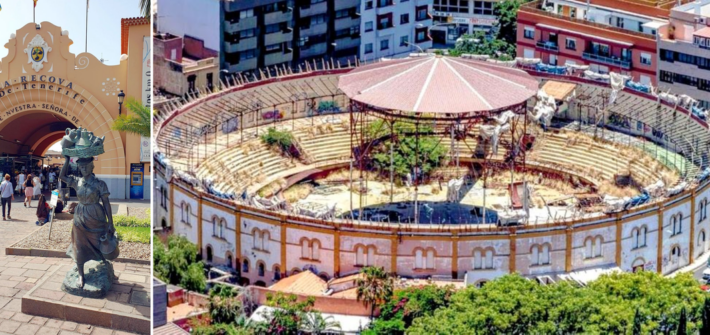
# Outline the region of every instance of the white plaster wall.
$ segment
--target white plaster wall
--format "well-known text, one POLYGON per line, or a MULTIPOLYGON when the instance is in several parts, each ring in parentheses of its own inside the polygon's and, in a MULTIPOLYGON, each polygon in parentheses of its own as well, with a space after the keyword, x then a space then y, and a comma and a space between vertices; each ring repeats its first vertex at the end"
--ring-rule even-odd
MULTIPOLYGON (((227 256, 228 254, 232 255, 232 266, 234 266, 236 245, 235 244, 236 235, 235 228, 235 215, 225 210, 218 209, 208 205, 203 201, 202 214, 203 221, 202 226, 203 230, 202 234, 203 238, 203 258, 206 258, 206 249, 208 245, 212 246, 213 254, 213 264, 228 265, 227 256), (216 216, 218 224, 223 218, 226 223, 223 234, 224 238, 213 236, 213 229, 212 220, 216 216)), ((219 234, 219 230, 215 233, 219 234)))
POLYGON ((564 272, 565 268, 565 262, 566 238, 565 234, 559 234, 555 235, 526 238, 525 234, 519 234, 516 243, 516 269, 523 275, 535 275, 556 272, 564 272), (549 243, 551 247, 550 250, 550 265, 537 265, 531 266, 532 262, 532 258, 531 247, 536 244, 542 245, 544 243, 549 243))
POLYGON ((646 217, 633 220, 622 225, 622 239, 621 264, 620 268, 624 271, 632 271, 633 262, 638 258, 642 258, 645 262, 644 268, 648 271, 657 271, 657 258, 658 236, 658 215, 652 215, 646 217), (632 229, 646 226, 647 232, 646 246, 633 249, 632 229))
POLYGON ((331 234, 327 234, 300 229, 288 228, 286 232, 287 265, 286 269, 290 274, 292 269, 297 268, 303 271, 306 267, 313 268, 317 274, 326 273, 328 278, 332 278, 334 274, 334 236, 331 234), (301 239, 306 238, 310 240, 318 240, 320 244, 319 258, 318 261, 302 259, 302 254, 301 239))
MULTIPOLYGON (((458 275, 459 279, 464 277, 468 272, 467 280, 473 280, 473 282, 480 280, 490 280, 501 276, 505 274, 509 273, 509 265, 510 245, 508 237, 504 236, 505 239, 489 240, 471 240, 458 242, 458 275), (493 260, 493 269, 473 269, 473 264, 474 260, 473 253, 474 249, 478 248, 485 249, 491 247, 494 249, 493 260)), ((485 259, 485 252, 481 255, 485 259)))
POLYGON ((154 170, 154 187, 152 187, 152 199, 154 199, 154 206, 152 206, 153 219, 152 228, 161 228, 163 220, 165 221, 167 227, 171 227, 170 216, 169 211, 171 207, 170 188, 164 179, 163 175, 154 170), (161 200, 162 196, 161 192, 161 188, 165 188, 168 199, 166 201, 166 210, 161 204, 161 200))
POLYGON ((705 200, 710 200, 710 186, 708 188, 697 193, 695 199, 695 222, 693 223, 695 226, 695 234, 693 237, 693 242, 695 245, 695 251, 694 255, 696 259, 706 252, 707 252, 710 247, 710 226, 710 208, 706 209, 707 218, 700 222, 701 213, 700 210, 700 203, 705 200), (704 243, 698 239, 701 231, 705 231, 705 241, 704 243))
POLYGON ((398 246, 397 269, 397 273, 403 276, 422 277, 428 277, 434 275, 451 276, 452 252, 452 242, 440 240, 403 240, 398 246), (426 249, 430 248, 434 248, 434 269, 420 270, 415 270, 415 248, 424 249, 423 258, 426 259, 426 249))
POLYGON ((183 191, 177 186, 174 191, 174 199, 172 199, 172 209, 174 212, 172 225, 174 234, 186 237, 192 243, 198 244, 198 224, 197 219, 198 201, 191 196, 190 194, 183 191), (189 225, 181 221, 181 204, 184 202, 190 205, 190 211, 189 215, 191 224, 189 225))
POLYGON ((663 274, 667 274, 689 264, 689 253, 691 214, 690 216, 691 204, 687 199, 678 203, 672 207, 667 208, 663 213, 663 226, 662 269, 663 274), (681 234, 672 235, 672 228, 671 217, 679 213, 683 214, 681 234), (680 246, 681 256, 671 260, 670 252, 672 247, 676 244, 680 246))
POLYGON ((340 240, 340 275, 342 276, 353 273, 358 272, 361 267, 356 267, 356 253, 355 246, 361 244, 366 246, 370 245, 375 246, 375 258, 373 266, 382 267, 388 272, 392 271, 391 266, 391 240, 387 238, 369 238, 344 235, 341 235, 340 240))
POLYGON ((577 231, 572 234, 572 266, 573 270, 598 266, 613 264, 615 263, 616 249, 616 226, 611 226, 607 227, 581 231, 577 231), (601 257, 586 258, 588 255, 584 244, 586 239, 590 237, 593 239, 598 236, 602 236, 602 252, 601 257))
MULTIPOLYGON (((248 218, 241 218, 241 236, 240 240, 241 256, 249 260, 249 275, 245 277, 256 278, 256 265, 258 261, 263 261, 267 270, 271 270, 275 264, 280 266, 281 246, 280 247, 281 234, 281 227, 277 225, 264 222, 248 218), (252 232, 254 228, 269 232, 270 237, 268 242, 265 241, 267 245, 266 251, 258 250, 254 249, 252 232)), ((281 265, 281 271, 284 272, 285 270, 281 265)))

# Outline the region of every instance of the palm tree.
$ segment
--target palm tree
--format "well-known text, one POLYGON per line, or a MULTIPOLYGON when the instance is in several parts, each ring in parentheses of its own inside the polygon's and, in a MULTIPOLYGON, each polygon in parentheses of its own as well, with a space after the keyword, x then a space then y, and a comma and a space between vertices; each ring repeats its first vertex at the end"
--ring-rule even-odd
POLYGON ((114 122, 111 128, 112 130, 123 131, 146 137, 151 137, 151 112, 149 107, 146 107, 138 101, 132 98, 128 98, 126 101, 126 107, 133 113, 129 115, 128 113, 120 115, 114 122))
POLYGON ((305 332, 311 334, 319 335, 323 333, 330 333, 341 332, 341 328, 340 323, 334 320, 333 316, 329 316, 325 318, 320 313, 316 312, 309 312, 311 313, 306 313, 305 317, 301 320, 301 325, 299 329, 305 332))
POLYGON ((374 267, 364 267, 361 271, 361 276, 356 279, 357 295, 357 301, 363 301, 365 305, 370 307, 371 311, 370 318, 374 318, 374 312, 376 307, 385 303, 392 295, 394 287, 394 278, 384 271, 384 268, 374 267))
POLYGON ((140 10, 142 14, 145 18, 149 18, 150 17, 151 9, 151 1, 149 0, 140 0, 139 5, 140 10))

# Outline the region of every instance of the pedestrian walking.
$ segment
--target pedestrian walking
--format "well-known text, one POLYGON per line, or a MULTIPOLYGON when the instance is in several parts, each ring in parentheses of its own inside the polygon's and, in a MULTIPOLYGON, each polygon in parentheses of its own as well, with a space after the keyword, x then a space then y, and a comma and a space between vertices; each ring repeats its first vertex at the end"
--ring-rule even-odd
POLYGON ((23 204, 27 207, 31 207, 31 203, 34 192, 34 186, 33 182, 32 173, 28 173, 26 180, 24 184, 25 188, 25 200, 23 204))
POLYGON ((26 176, 24 172, 24 170, 22 170, 22 171, 17 177, 17 185, 19 185, 19 189, 18 190, 20 195, 22 195, 24 191, 25 185, 26 176))
POLYGON ((5 208, 7 204, 7 219, 11 219, 10 215, 11 207, 12 200, 14 200, 14 192, 12 187, 11 178, 9 174, 5 174, 4 180, 0 185, 0 197, 2 206, 3 220, 6 220, 5 208))
POLYGON ((42 184, 40 176, 40 175, 39 171, 33 178, 33 199, 40 196, 42 192, 42 184))

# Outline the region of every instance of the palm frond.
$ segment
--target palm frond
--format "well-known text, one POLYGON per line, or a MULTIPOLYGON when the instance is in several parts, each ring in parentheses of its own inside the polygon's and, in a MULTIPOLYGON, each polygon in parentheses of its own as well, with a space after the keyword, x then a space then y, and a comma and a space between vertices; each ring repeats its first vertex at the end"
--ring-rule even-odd
POLYGON ((113 130, 131 133, 146 137, 151 137, 151 123, 150 116, 151 112, 149 108, 144 106, 138 101, 132 98, 128 98, 125 103, 129 112, 118 117, 110 128, 113 130))
POLYGON ((151 11, 151 1, 149 0, 140 0, 139 5, 140 10, 143 17, 148 18, 150 17, 151 11))

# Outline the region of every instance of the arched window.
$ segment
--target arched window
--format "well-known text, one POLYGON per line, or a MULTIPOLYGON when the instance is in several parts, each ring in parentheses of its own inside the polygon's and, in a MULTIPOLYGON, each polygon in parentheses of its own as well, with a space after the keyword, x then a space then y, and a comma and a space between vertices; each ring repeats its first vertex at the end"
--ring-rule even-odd
POLYGON ((249 263, 248 259, 244 259, 242 263, 242 273, 248 273, 249 271, 249 263))
POLYGON ((213 258, 213 252, 212 247, 208 245, 206 248, 206 256, 207 262, 212 262, 213 258))
POLYGON ((707 219, 708 215, 708 205, 709 203, 707 198, 704 198, 706 199, 701 200, 699 206, 699 218, 698 223, 699 223, 707 219))
POLYGON ((704 230, 701 230, 698 235, 697 242, 697 246, 700 247, 701 252, 702 254, 705 250, 706 234, 704 230))
POLYGON ((485 249, 476 248, 473 253, 474 260, 473 269, 493 269, 493 249, 489 248, 485 249))
POLYGON ((261 250, 266 251, 268 250, 268 243, 270 239, 270 233, 267 231, 263 231, 261 237, 261 250))
POLYGON ((260 230, 258 229, 254 229, 253 232, 253 248, 255 249, 259 249, 261 244, 261 237, 260 230))
POLYGON ((485 260, 484 262, 485 268, 489 269, 493 269, 493 249, 490 249, 490 248, 486 250, 485 255, 485 260))
POLYGON ((217 237, 218 235, 217 236, 218 231, 217 226, 217 219, 218 218, 214 217, 212 219, 212 236, 217 237))
POLYGON ((369 246, 367 255, 366 264, 368 266, 373 266, 375 263, 375 259, 376 247, 374 246, 369 246))
POLYGON ((302 254, 301 258, 304 259, 309 259, 311 258, 310 247, 308 239, 305 239, 305 238, 301 240, 301 250, 302 254))
POLYGON ((220 237, 223 238, 224 238, 224 230, 227 224, 225 219, 221 219, 220 224, 220 237))
POLYGON ((679 213, 675 215, 674 214, 671 218, 672 228, 672 236, 677 235, 682 233, 682 228, 683 214, 679 213))
POLYGON ((671 247, 670 258, 672 263, 673 262, 677 262, 679 259, 681 255, 681 251, 679 246, 677 245, 675 245, 671 247))
POLYGON ((167 223, 164 217, 161 222, 161 226, 163 229, 163 230, 167 229, 167 223))
POLYGON ((483 265, 482 266, 483 261, 482 256, 482 252, 480 249, 476 249, 473 253, 474 260, 473 263, 473 269, 482 269, 483 265))
POLYGON ((356 247, 356 259, 355 264, 358 266, 366 266, 365 257, 365 247, 360 245, 356 247))
POLYGON ((646 226, 642 226, 642 227, 640 230, 639 248, 640 247, 644 247, 646 246, 647 234, 647 230, 648 230, 646 226))
POLYGON ((595 249, 594 252, 594 256, 597 257, 601 257, 602 255, 602 248, 603 244, 602 237, 600 236, 596 236, 594 240, 595 249))
MULTIPOLYGON (((594 258, 602 256, 602 236, 597 236, 595 237, 588 237, 585 241, 585 258, 594 258)), ((638 230, 636 233, 638 234, 638 230)))
POLYGON ((541 254, 541 264, 547 265, 545 264, 550 264, 550 245, 546 243, 547 244, 543 244, 541 254))
POLYGON ((311 259, 316 261, 319 260, 320 252, 320 242, 317 240, 315 240, 311 242, 311 259))
POLYGON ((426 259, 426 269, 434 269, 435 267, 435 258, 434 251, 433 249, 429 249, 427 250, 426 259))
POLYGON ((230 268, 234 267, 233 266, 233 259, 231 254, 228 254, 226 258, 227 260, 227 266, 230 268))
POLYGON ((181 222, 185 222, 186 212, 186 206, 185 202, 181 202, 181 222))
POLYGON ((258 276, 259 276, 263 277, 265 273, 265 266, 263 262, 258 262, 258 276))
POLYGON ((536 244, 531 247, 531 255, 532 253, 531 261, 531 265, 546 265, 550 264, 550 245, 546 243, 541 245, 536 244))
POLYGON ((418 248, 415 252, 415 269, 423 269, 424 267, 423 250, 419 249, 418 248))
POLYGON ((274 275, 274 280, 280 280, 281 278, 280 267, 277 265, 275 265, 273 269, 274 275))

